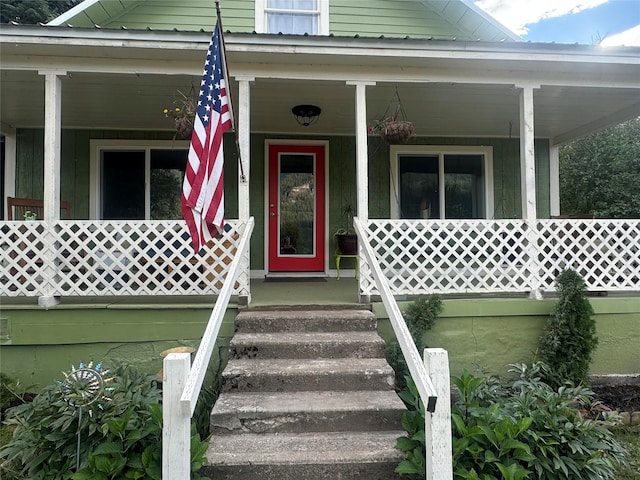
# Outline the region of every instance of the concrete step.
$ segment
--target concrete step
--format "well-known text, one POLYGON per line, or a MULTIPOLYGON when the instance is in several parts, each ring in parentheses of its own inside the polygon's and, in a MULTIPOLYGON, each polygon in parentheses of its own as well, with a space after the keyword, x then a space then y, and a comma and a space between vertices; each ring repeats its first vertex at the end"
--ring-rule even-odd
POLYGON ((351 331, 349 332, 289 332, 267 333, 236 333, 230 344, 230 356, 237 359, 245 358, 362 358, 385 357, 385 343, 375 331, 351 331))
POLYGON ((340 358, 337 359, 230 359, 223 373, 223 391, 259 391, 282 392, 286 391, 351 390, 384 390, 393 389, 394 381, 394 372, 384 358, 340 358))
POLYGON ((396 438, 403 436, 403 431, 388 431, 386 432, 355 432, 288 434, 252 434, 213 436, 206 455, 209 465, 204 467, 201 473, 217 480, 328 480, 364 479, 369 480, 399 480, 400 476, 394 472, 395 467, 403 460, 403 454, 394 448, 396 438))
POLYGON ((375 330, 377 322, 375 316, 371 311, 363 310, 312 310, 308 311, 292 310, 244 310, 237 315, 235 323, 236 331, 246 333, 293 332, 305 332, 314 331, 319 332, 375 330))
POLYGON ((224 393, 219 397, 211 414, 211 431, 214 435, 253 433, 273 433, 282 432, 291 433, 318 432, 371 431, 394 430, 400 426, 402 412, 406 411, 403 403, 393 390, 381 391, 311 391, 277 393, 273 392, 255 393, 251 392, 237 393, 224 393))

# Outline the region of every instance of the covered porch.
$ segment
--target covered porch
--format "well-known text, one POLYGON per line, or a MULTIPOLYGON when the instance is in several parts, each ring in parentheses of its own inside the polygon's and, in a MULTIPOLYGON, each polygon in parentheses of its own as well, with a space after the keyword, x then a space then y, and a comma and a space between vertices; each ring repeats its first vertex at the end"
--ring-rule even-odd
MULTIPOLYGON (((579 270, 591 292, 638 292, 640 223, 636 220, 559 219, 558 150, 563 143, 640 114, 638 49, 512 43, 508 44, 400 39, 231 34, 227 36, 230 88, 237 115, 237 148, 228 136, 226 183, 228 231, 203 253, 194 256, 182 220, 157 220, 151 216, 147 191, 142 219, 114 220, 103 216, 97 144, 163 141, 184 149, 186 141, 172 140, 172 124, 161 112, 176 94, 198 81, 203 53, 209 39, 207 33, 128 31, 7 25, 1 31, 3 54, 2 132, 5 139, 4 195, 43 198, 45 214, 41 221, 5 220, 1 225, 3 255, 0 270, 2 297, 40 299, 43 306, 55 304, 60 297, 217 295, 251 216, 256 226, 232 293, 250 304, 252 280, 270 275, 267 261, 269 208, 265 143, 280 139, 292 142, 323 142, 327 147, 326 216, 322 219, 324 247, 319 253, 323 267, 310 275, 332 278, 336 274, 332 237, 344 202, 353 202, 361 226, 360 241, 371 245, 393 294, 399 297, 434 293, 540 295, 553 290, 554 275, 567 266, 579 270), (481 151, 484 164, 477 175, 478 205, 468 219, 453 216, 445 206, 445 193, 439 193, 439 208, 426 219, 404 214, 398 192, 398 158, 428 147, 452 152, 481 151), (399 91, 416 130, 408 151, 383 145, 368 129, 388 110, 389 100, 399 91), (322 107, 320 120, 310 128, 295 123, 290 107, 304 102, 322 107), (62 201, 73 203, 73 218, 61 220, 59 212, 62 201), (32 102, 33 92, 39 92, 43 102, 32 102)), ((378 294, 366 261, 362 257, 356 297, 365 302, 378 294)), ((438 178, 446 178, 445 167, 439 167, 438 178)))

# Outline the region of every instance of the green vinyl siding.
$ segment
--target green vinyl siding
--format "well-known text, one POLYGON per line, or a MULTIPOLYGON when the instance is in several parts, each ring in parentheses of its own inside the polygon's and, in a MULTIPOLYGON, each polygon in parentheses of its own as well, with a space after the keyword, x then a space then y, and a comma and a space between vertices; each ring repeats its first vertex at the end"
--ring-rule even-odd
MULTIPOLYGON (((371 0, 329 0, 329 29, 331 34, 338 36, 350 36, 377 37, 382 35, 390 37, 400 37, 473 40, 501 40, 506 36, 489 22, 459 1, 371 0)), ((66 22, 78 27, 91 27, 97 24, 103 28, 122 28, 144 30, 149 28, 155 30, 212 31, 216 21, 216 9, 214 0, 124 0, 118 1, 102 0, 66 22)), ((224 0, 220 5, 224 30, 236 33, 249 33, 255 31, 255 0, 224 0)))
POLYGON ((461 38, 470 39, 469 34, 464 32, 461 28, 454 25, 438 14, 419 2, 402 0, 389 1, 385 0, 371 0, 364 3, 360 0, 330 1, 330 32, 338 36, 345 35, 375 36, 410 37, 420 38, 431 37, 440 39, 461 38))
MULTIPOLYGON (((74 26, 87 27, 97 24, 104 28, 122 28, 143 30, 148 28, 160 30, 200 31, 198 30, 212 31, 216 21, 216 9, 214 0, 146 0, 142 2, 135 0, 123 1, 121 6, 118 2, 102 0, 100 3, 88 8, 85 15, 78 15, 73 20, 74 26)), ((224 0, 222 7, 223 13, 223 26, 225 30, 249 32, 254 30, 255 5, 253 0, 224 0)))

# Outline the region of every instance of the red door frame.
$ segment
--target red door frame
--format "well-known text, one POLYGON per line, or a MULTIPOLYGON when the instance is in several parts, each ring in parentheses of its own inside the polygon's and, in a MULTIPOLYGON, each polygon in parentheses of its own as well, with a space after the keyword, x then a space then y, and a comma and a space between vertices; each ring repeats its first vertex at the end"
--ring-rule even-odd
POLYGON ((267 211, 267 272, 325 272, 326 222, 326 208, 325 204, 326 194, 326 144, 299 144, 273 143, 268 145, 268 166, 267 170, 268 180, 267 211), (280 255, 279 224, 278 208, 280 171, 279 166, 280 155, 288 153, 306 153, 314 155, 315 181, 314 252, 312 256, 280 255))

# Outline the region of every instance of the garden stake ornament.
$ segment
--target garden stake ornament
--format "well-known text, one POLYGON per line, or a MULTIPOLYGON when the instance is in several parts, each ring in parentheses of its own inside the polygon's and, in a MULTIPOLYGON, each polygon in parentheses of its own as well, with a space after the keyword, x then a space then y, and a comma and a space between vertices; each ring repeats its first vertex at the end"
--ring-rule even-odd
MULTIPOLYGON (((103 370, 100 362, 94 367, 92 361, 87 365, 81 362, 78 369, 73 366, 70 372, 63 372, 65 379, 59 382, 62 397, 66 403, 78 411, 77 447, 76 456, 76 471, 79 471, 80 461, 80 450, 81 432, 80 432, 83 408, 90 406, 99 400, 104 401, 112 400, 105 393, 114 389, 105 385, 113 379, 106 376, 110 370, 103 370)), ((89 415, 92 416, 92 410, 89 408, 89 415)), ((98 407, 103 408, 98 402, 98 407)))

